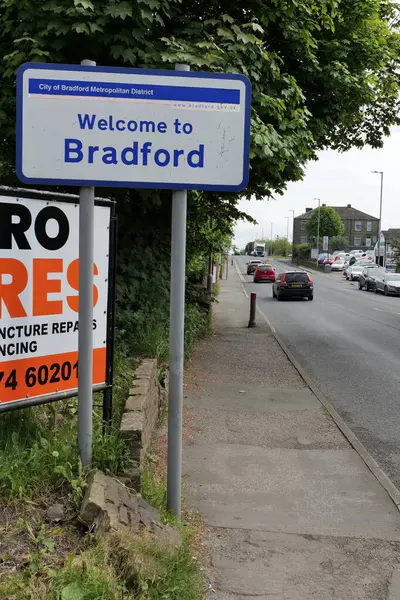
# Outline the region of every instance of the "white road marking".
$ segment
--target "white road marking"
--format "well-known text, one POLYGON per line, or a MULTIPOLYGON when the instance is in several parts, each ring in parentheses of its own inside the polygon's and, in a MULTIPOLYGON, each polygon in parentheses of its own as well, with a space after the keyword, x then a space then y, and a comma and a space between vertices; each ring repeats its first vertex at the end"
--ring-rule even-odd
POLYGON ((238 275, 241 281, 244 282, 245 282, 245 280, 242 274, 236 261, 237 260, 234 260, 234 264, 238 275))
POLYGON ((400 312, 394 312, 378 308, 373 308, 373 310, 381 312, 388 314, 396 315, 400 315, 400 312))

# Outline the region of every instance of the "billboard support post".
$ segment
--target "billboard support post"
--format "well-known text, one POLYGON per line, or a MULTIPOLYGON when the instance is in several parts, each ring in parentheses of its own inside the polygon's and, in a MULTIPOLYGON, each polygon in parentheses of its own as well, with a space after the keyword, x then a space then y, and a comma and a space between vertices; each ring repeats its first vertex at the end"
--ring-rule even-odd
POLYGON ((112 422, 112 404, 113 390, 114 358, 115 334, 115 313, 116 291, 116 263, 117 241, 117 218, 115 212, 115 203, 111 207, 110 230, 109 257, 108 288, 107 317, 107 347, 106 370, 106 376, 105 380, 107 385, 103 395, 103 435, 106 431, 106 428, 111 426, 112 422))
MULTIPOLYGON (((170 358, 168 416, 168 462, 167 485, 167 507, 179 518, 181 510, 182 442, 183 394, 184 348, 185 298, 186 229, 187 209, 187 190, 177 190, 172 193, 171 248, 170 320, 170 358)), ((182 71, 190 71, 190 66, 177 64, 174 69, 182 71)))
MULTIPOLYGON (((93 275, 94 253, 94 225, 95 187, 80 187, 79 220, 79 300, 78 359, 78 443, 81 462, 84 467, 90 467, 92 459, 92 414, 93 394, 92 390, 93 384, 93 275)), ((89 60, 83 60, 81 64, 95 66, 96 62, 89 60)))
POLYGON ((81 187, 80 192, 79 215, 79 314, 78 319, 79 323, 78 336, 78 442, 81 461, 84 467, 90 466, 92 457, 92 391, 93 369, 93 257, 94 217, 94 187, 81 187))

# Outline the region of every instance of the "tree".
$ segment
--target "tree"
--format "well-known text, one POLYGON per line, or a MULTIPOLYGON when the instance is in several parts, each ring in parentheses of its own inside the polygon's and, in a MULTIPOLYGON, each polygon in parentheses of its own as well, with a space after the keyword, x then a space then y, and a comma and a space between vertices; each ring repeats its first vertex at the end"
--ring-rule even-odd
POLYGON ((307 231, 309 238, 317 241, 318 231, 318 219, 319 221, 319 235, 320 239, 324 236, 334 237, 335 236, 342 236, 344 232, 344 226, 339 214, 333 207, 321 206, 318 212, 318 209, 314 210, 307 223, 307 231))
POLYGON ((79 63, 82 58, 89 57, 101 65, 171 68, 175 62, 189 63, 193 70, 239 72, 248 75, 252 83, 251 160, 250 184, 245 193, 262 197, 274 191, 282 192, 288 181, 301 179, 305 162, 316 158, 318 150, 330 147, 345 150, 352 146, 380 146, 391 125, 397 122, 398 75, 400 44, 396 21, 396 5, 390 0, 360 0, 356 2, 331 0, 252 0, 245 3, 233 3, 229 0, 188 0, 181 2, 173 0, 47 0, 39 3, 28 0, 3 0, 0 4, 0 85, 2 92, 0 103, 0 176, 14 180, 15 91, 15 71, 24 61, 43 61, 79 63))
POLYGON ((282 238, 278 237, 277 239, 273 241, 272 245, 272 249, 273 255, 282 256, 286 257, 291 252, 292 248, 292 246, 288 239, 285 237, 282 238))
POLYGON ((329 239, 329 248, 331 252, 335 252, 337 250, 342 250, 349 246, 349 239, 342 235, 336 235, 338 236, 334 236, 329 239))
POLYGON ((396 271, 400 273, 400 239, 396 238, 391 241, 391 246, 393 250, 394 256, 394 258, 396 262, 396 271))
MULTIPOLYGON (((84 57, 95 60, 99 65, 172 69, 175 63, 189 63, 192 70, 246 74, 252 82, 252 99, 249 186, 243 194, 260 198, 283 192, 287 182, 301 179, 307 162, 317 158, 317 151, 328 148, 345 149, 366 144, 379 147, 392 124, 398 123, 400 40, 396 19, 396 5, 390 0, 252 0, 234 3, 229 0, 55 0, 0 0, 0 182, 15 186, 15 74, 20 64, 30 61, 78 64, 84 57)), ((132 340, 149 326, 149 315, 168 303, 171 192, 154 190, 98 190, 98 194, 110 194, 117 199, 119 220, 118 293, 120 329, 130 333, 132 340)), ((234 222, 244 216, 236 207, 241 194, 189 193, 188 222, 188 264, 190 273, 198 272, 212 246, 231 235, 234 222), (213 229, 209 228, 210 216, 214 221, 213 229)))

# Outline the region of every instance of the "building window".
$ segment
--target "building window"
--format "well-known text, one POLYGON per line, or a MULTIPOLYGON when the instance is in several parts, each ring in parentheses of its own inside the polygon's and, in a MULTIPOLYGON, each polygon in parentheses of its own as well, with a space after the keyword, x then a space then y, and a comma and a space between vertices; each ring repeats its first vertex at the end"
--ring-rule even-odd
POLYGON ((301 223, 301 231, 305 231, 307 227, 307 220, 302 220, 301 223))
POLYGON ((367 221, 366 228, 367 232, 371 232, 372 230, 372 223, 371 221, 367 221))
POLYGON ((373 243, 375 244, 377 241, 377 237, 375 234, 372 238, 373 243))
POLYGON ((355 236, 354 239, 354 245, 357 246, 361 246, 361 236, 355 236))
POLYGON ((355 230, 357 232, 361 232, 362 230, 362 222, 360 221, 355 221, 354 231, 355 230))
POLYGON ((308 243, 308 240, 306 236, 301 236, 300 238, 300 242, 301 244, 305 244, 308 243))

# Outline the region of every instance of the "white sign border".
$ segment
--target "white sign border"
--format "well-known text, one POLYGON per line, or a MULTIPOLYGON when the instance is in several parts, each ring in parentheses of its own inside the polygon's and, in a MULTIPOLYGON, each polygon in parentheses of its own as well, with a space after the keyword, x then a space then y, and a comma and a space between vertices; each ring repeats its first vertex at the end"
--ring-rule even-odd
POLYGON ((17 111, 16 134, 16 170, 18 178, 25 184, 76 186, 119 187, 157 189, 188 189, 193 190, 238 192, 247 187, 249 178, 250 138, 251 92, 251 84, 248 78, 239 74, 217 73, 186 71, 139 69, 116 67, 102 67, 98 66, 37 63, 24 63, 17 71, 17 111), (165 183, 157 182, 107 181, 98 181, 90 179, 68 179, 34 178, 24 176, 22 167, 23 161, 22 155, 23 151, 23 75, 27 69, 35 69, 55 71, 66 71, 127 74, 136 74, 162 76, 168 77, 199 78, 222 80, 238 80, 244 83, 245 87, 244 118, 244 142, 243 165, 243 175, 241 183, 237 185, 220 185, 165 183))

